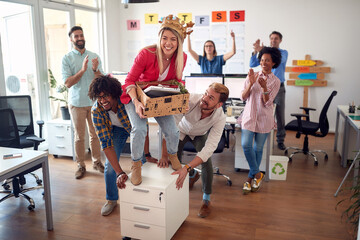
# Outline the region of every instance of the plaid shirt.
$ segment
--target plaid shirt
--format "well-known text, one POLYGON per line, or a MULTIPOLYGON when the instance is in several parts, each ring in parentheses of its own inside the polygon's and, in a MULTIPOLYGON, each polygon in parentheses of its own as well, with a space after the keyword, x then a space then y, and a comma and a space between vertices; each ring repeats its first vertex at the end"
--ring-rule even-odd
MULTIPOLYGON (((101 146, 103 150, 110 147, 113 147, 113 140, 112 125, 111 120, 109 116, 108 111, 104 110, 104 108, 99 105, 97 101, 96 100, 91 110, 93 123, 98 137, 101 143, 101 146)), ((125 130, 130 134, 131 129, 131 125, 127 114, 124 106, 120 101, 120 97, 118 100, 118 108, 117 115, 125 130)))

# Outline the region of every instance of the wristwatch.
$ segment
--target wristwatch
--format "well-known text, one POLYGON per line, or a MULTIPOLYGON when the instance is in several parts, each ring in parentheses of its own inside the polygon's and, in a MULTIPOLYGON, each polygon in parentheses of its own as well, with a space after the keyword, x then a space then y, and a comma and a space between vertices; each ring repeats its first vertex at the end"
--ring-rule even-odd
POLYGON ((186 164, 185 167, 187 168, 187 172, 190 172, 192 168, 189 164, 186 164))

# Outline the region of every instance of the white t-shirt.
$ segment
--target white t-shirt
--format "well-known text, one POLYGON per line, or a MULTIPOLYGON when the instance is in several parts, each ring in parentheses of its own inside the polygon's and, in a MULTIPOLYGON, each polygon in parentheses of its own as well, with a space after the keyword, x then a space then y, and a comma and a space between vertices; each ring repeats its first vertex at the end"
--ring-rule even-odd
POLYGON ((116 113, 115 113, 111 110, 109 111, 108 111, 111 122, 113 126, 122 127, 123 129, 123 126, 118 117, 116 113))

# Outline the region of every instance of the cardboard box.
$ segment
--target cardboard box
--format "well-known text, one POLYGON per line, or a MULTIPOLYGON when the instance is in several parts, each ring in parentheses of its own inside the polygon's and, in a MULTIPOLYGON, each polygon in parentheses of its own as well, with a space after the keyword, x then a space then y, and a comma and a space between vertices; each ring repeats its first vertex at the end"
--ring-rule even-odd
POLYGON ((156 117, 170 115, 178 114, 182 114, 186 113, 186 109, 188 108, 189 102, 189 93, 185 94, 180 94, 161 97, 151 98, 146 95, 142 90, 141 86, 146 85, 153 85, 164 84, 164 82, 137 82, 136 85, 138 98, 141 103, 145 106, 144 116, 149 117, 156 117))
POLYGON ((288 157, 284 156, 280 156, 270 155, 270 179, 273 180, 286 180, 288 163, 288 157))

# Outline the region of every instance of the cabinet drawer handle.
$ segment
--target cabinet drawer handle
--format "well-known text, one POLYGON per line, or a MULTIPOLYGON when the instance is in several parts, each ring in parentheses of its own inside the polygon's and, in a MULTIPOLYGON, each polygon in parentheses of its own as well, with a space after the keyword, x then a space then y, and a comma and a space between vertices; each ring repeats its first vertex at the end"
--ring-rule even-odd
POLYGON ((150 229, 150 226, 143 225, 139 224, 134 224, 134 227, 146 229, 150 229))
POLYGON ((62 125, 55 125, 55 127, 61 128, 65 127, 62 125))
POLYGON ((56 147, 61 148, 66 148, 64 146, 60 145, 56 145, 56 147))
POLYGON ((64 136, 62 135, 56 135, 57 138, 64 138, 64 136))
POLYGON ((151 209, 143 207, 134 206, 133 208, 137 210, 148 211, 151 209))
POLYGON ((133 191, 141 192, 146 193, 148 193, 150 191, 145 189, 134 188, 133 191))

